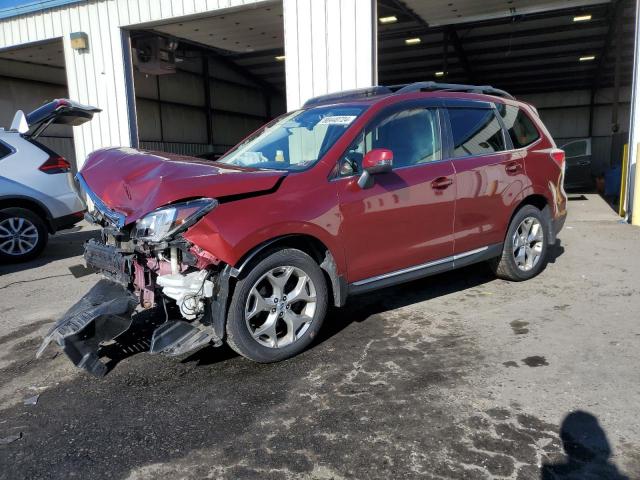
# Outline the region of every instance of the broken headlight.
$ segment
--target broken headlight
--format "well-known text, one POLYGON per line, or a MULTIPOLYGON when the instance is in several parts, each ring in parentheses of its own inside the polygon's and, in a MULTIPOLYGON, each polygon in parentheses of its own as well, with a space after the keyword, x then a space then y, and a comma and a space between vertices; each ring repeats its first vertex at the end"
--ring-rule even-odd
POLYGON ((187 229, 203 216, 217 206, 218 202, 214 199, 206 198, 199 199, 171 205, 157 209, 148 214, 137 221, 133 229, 132 238, 139 240, 151 242, 159 242, 168 239, 177 233, 187 229))

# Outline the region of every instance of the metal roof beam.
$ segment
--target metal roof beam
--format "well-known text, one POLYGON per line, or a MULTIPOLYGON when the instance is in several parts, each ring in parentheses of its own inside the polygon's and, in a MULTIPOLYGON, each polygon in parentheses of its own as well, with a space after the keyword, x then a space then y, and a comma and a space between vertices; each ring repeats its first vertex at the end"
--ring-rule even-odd
MULTIPOLYGON (((592 136, 594 125, 594 108, 596 93, 600 86, 607 55, 609 51, 617 28, 623 28, 620 22, 624 8, 624 4, 622 0, 613 0, 609 7, 609 28, 602 48, 599 54, 596 74, 593 80, 590 97, 589 132, 588 136, 592 136)), ((622 45, 616 45, 616 48, 620 49, 622 45)))
POLYGON ((473 84, 476 83, 476 77, 468 59, 462 44, 457 32, 454 28, 450 28, 448 32, 449 37, 453 44, 456 55, 465 72, 469 83, 473 84))

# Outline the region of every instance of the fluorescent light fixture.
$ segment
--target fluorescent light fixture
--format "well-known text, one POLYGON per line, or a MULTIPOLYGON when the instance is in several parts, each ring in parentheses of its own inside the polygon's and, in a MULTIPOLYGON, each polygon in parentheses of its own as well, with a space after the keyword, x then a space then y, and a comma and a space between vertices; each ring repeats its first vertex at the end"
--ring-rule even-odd
POLYGON ((592 15, 591 14, 587 14, 585 15, 575 16, 573 19, 574 22, 580 22, 589 21, 592 19, 592 15))
POLYGON ((579 58, 579 61, 583 62, 587 61, 591 61, 595 60, 596 57, 594 55, 591 55, 587 56, 583 56, 579 58))
POLYGON ((414 37, 416 38, 409 38, 405 39, 405 44, 408 45, 416 45, 421 43, 421 39, 418 37, 414 37))
POLYGON ((445 73, 444 71, 437 71, 439 72, 435 72, 435 76, 438 77, 442 77, 446 74, 445 73))
POLYGON ((398 20, 396 16, 392 15, 392 16, 379 17, 379 22, 382 24, 389 24, 396 23, 398 20))
POLYGON ((276 61, 280 62, 284 61, 286 57, 283 55, 279 56, 276 56, 274 57, 276 61))

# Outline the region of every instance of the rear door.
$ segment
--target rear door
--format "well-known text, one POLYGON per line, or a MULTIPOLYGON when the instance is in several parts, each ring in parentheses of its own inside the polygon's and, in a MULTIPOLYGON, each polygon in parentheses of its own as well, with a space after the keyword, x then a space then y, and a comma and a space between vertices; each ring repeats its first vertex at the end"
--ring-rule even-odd
POLYGON ((454 253, 459 256, 487 246, 503 242, 507 223, 518 195, 523 189, 526 182, 524 167, 524 152, 512 151, 512 145, 503 128, 503 124, 494 105, 488 102, 468 101, 447 101, 448 124, 449 152, 455 171, 456 195, 456 209, 454 227, 454 253))
POLYGON ((415 267, 419 269, 422 264, 452 256, 453 247, 452 237, 455 196, 454 173, 451 161, 443 158, 440 110, 419 104, 395 108, 382 113, 362 132, 340 162, 336 181, 342 219, 342 232, 350 282, 367 281, 381 275, 392 277, 400 270, 415 267), (357 185, 363 155, 375 148, 387 148, 395 155, 393 172, 376 175, 372 188, 362 189, 357 185))

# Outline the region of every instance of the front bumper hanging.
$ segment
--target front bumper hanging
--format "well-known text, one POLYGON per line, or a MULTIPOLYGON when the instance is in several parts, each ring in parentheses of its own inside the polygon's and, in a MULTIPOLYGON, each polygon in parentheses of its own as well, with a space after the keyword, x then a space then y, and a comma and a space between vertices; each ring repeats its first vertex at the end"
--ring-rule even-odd
POLYGON ((107 366, 99 360, 98 351, 101 343, 114 339, 129 329, 132 322, 131 315, 139 300, 121 285, 110 280, 101 279, 84 297, 69 309, 47 334, 36 354, 36 359, 40 357, 51 341, 55 341, 76 366, 84 369, 97 376, 104 376, 107 372, 107 366))

